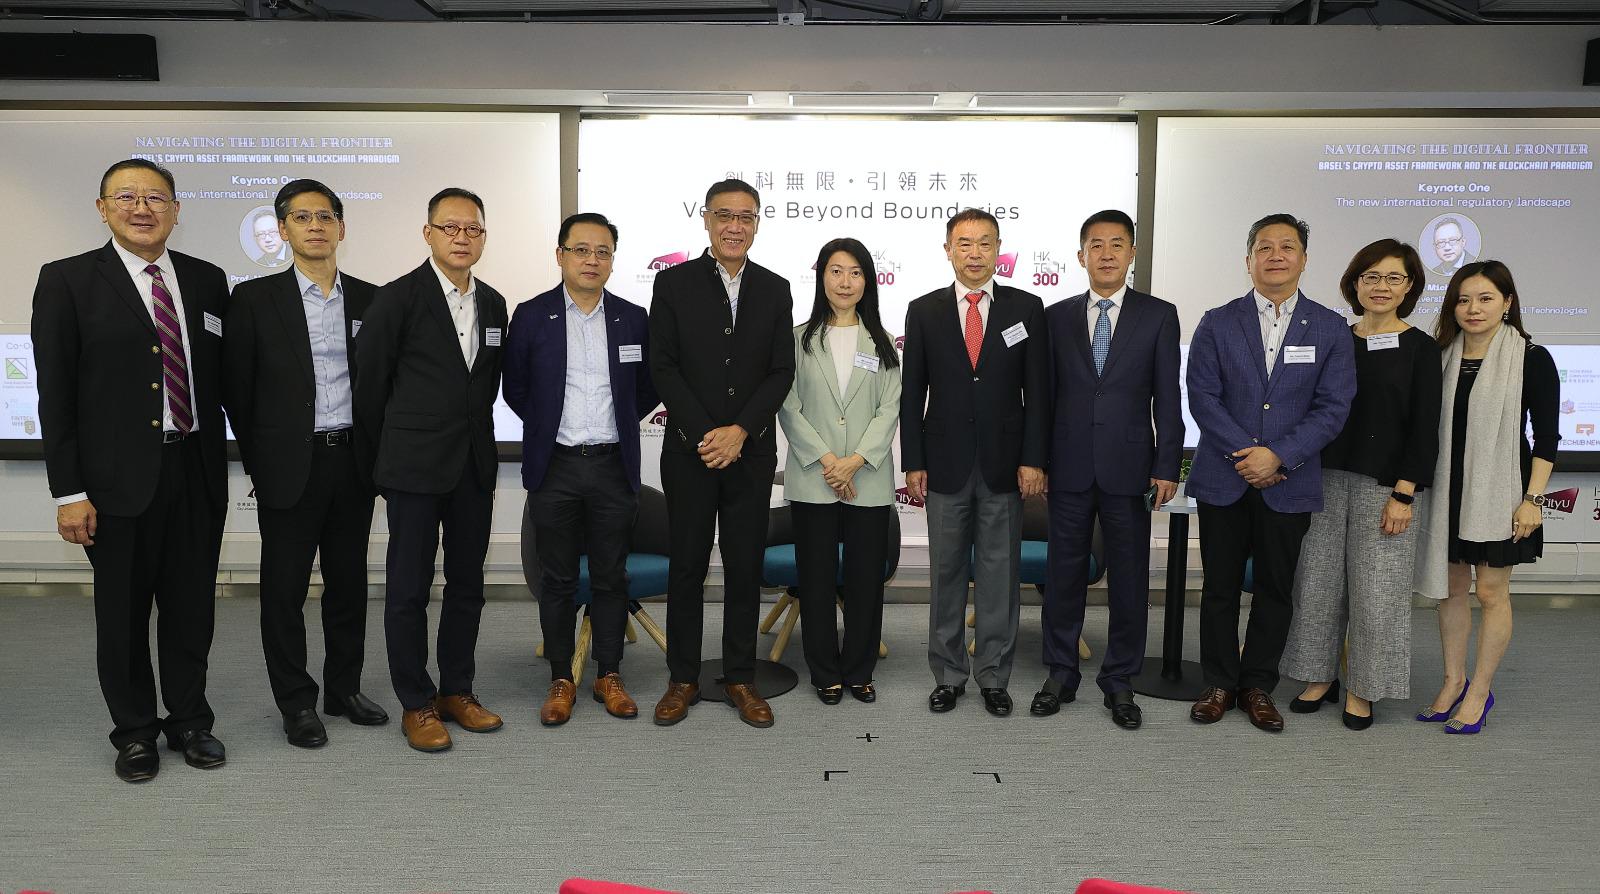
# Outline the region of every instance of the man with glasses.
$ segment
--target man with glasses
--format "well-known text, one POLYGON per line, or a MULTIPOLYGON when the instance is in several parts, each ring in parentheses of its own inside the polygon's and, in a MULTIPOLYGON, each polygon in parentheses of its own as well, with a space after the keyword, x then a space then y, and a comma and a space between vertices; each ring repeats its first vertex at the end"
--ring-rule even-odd
POLYGON ((714 533, 720 529, 724 611, 722 643, 724 695, 746 724, 760 728, 773 726, 772 710, 753 685, 763 550, 776 461, 776 414, 792 385, 795 365, 791 291, 787 280, 747 259, 761 215, 758 191, 739 179, 726 179, 708 188, 702 218, 711 243, 706 254, 656 274, 650 315, 651 374, 669 414, 660 468, 670 514, 668 642, 669 687, 654 711, 658 725, 678 724, 700 697, 703 590, 714 533))
POLYGON ((497 462, 492 410, 499 388, 507 309, 503 296, 471 274, 487 242, 483 201, 465 188, 446 188, 430 199, 423 235, 432 257, 412 272, 378 289, 356 338, 358 374, 354 390, 358 451, 371 456, 374 483, 386 500, 388 527, 385 626, 391 678, 403 709, 403 729, 410 747, 424 751, 444 751, 453 743, 441 720, 453 720, 472 733, 499 729, 503 720, 479 703, 472 689, 497 462), (438 686, 427 671, 428 603, 442 526, 445 581, 437 640, 438 686))
POLYGON ((353 394, 355 339, 376 287, 338 270, 336 251, 345 234, 342 200, 319 181, 298 178, 280 189, 274 204, 279 237, 292 248, 292 269, 239 284, 233 294, 224 336, 224 398, 244 465, 253 482, 261 541, 261 638, 271 686, 289 744, 310 749, 327 744, 327 732, 315 709, 319 687, 307 670, 306 632, 303 613, 313 562, 319 555, 323 589, 321 611, 326 653, 324 668, 324 709, 364 726, 387 723, 387 713, 361 693, 367 606, 366 556, 374 502, 370 469, 357 460, 353 436, 353 394))
POLYGON ((582 213, 567 217, 560 226, 555 253, 562 284, 520 305, 512 319, 505 364, 505 400, 524 422, 523 480, 528 493, 526 512, 533 526, 540 578, 528 583, 538 596, 545 658, 550 662, 552 681, 539 717, 544 726, 560 725, 570 718, 576 695, 573 660, 580 555, 588 555, 594 652, 599 669, 592 692, 613 717, 637 717, 637 705, 624 688, 620 674, 628 601, 625 566, 641 483, 639 421, 658 405, 648 367, 648 322, 645 310, 606 290, 616 247, 617 230, 602 214, 582 213))
POLYGON ((1476 257, 1467 250, 1464 233, 1464 228, 1460 220, 1453 216, 1445 216, 1436 223, 1433 233, 1432 245, 1439 262, 1436 266, 1430 268, 1431 272, 1447 278, 1453 276, 1456 270, 1467 264, 1475 261, 1476 257))
POLYGON ((253 241, 259 251, 251 256, 256 264, 270 268, 276 268, 288 262, 291 256, 291 248, 279 231, 279 219, 275 215, 276 208, 273 212, 265 211, 258 212, 251 221, 253 241))
POLYGON ((34 296, 32 325, 46 470, 63 540, 83 546, 93 568, 97 668, 102 691, 112 717, 117 777, 129 782, 149 781, 159 770, 158 734, 193 767, 211 770, 225 763, 225 748, 211 733, 215 718, 205 696, 208 656, 213 636, 215 584, 227 497, 225 439, 221 395, 222 320, 229 293, 220 267, 166 248, 179 214, 173 175, 152 161, 130 159, 111 165, 100 181, 96 207, 112 238, 101 248, 42 267, 34 296), (147 629, 153 602, 159 609, 157 636, 165 719, 158 716, 147 629))

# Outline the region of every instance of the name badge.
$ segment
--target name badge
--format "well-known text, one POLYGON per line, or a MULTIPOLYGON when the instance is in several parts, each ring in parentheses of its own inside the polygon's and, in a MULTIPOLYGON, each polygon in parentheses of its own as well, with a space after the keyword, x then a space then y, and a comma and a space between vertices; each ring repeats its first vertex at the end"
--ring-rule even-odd
POLYGON ((854 357, 854 366, 875 374, 879 371, 881 359, 876 355, 862 352, 857 352, 854 357))
POLYGON ((1306 345, 1304 346, 1286 346, 1284 350, 1284 363, 1289 364, 1311 364, 1316 362, 1315 345, 1306 345))
POLYGON ((618 358, 620 363, 637 363, 642 362, 642 345, 636 344, 632 345, 620 345, 618 348, 618 358))
POLYGON ((502 329, 498 327, 489 327, 485 329, 485 344, 489 347, 500 347, 502 339, 502 329))
POLYGON ((355 338, 358 334, 361 327, 362 321, 358 319, 351 320, 351 336, 355 338))
POLYGON ((1006 347, 1011 347, 1022 341, 1027 339, 1029 335, 1023 323, 1020 322, 1002 331, 1002 335, 1006 347))
POLYGON ((1399 347, 1400 333, 1390 333, 1366 337, 1367 350, 1372 351, 1394 349, 1399 347))
POLYGON ((204 327, 206 331, 218 337, 222 336, 222 322, 219 317, 209 312, 203 312, 204 327))

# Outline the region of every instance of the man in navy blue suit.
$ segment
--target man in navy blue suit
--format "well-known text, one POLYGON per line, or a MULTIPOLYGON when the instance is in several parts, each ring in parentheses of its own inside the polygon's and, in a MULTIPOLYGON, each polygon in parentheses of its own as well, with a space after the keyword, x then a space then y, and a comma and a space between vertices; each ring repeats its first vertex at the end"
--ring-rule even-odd
POLYGON ((545 726, 559 725, 569 720, 576 695, 572 666, 580 553, 587 551, 591 583, 594 654, 600 668, 593 692, 614 717, 637 717, 637 706, 625 690, 619 673, 628 603, 625 565, 640 485, 639 421, 658 404, 648 367, 648 319, 645 310, 605 290, 616 249, 617 229, 601 214, 580 212, 562 221, 555 251, 563 283, 519 306, 511 320, 504 374, 504 394, 508 404, 524 421, 523 477, 541 570, 539 587, 540 621, 553 680, 539 718, 545 726))
POLYGON ((1133 697, 1131 678, 1141 670, 1146 641, 1151 508, 1168 502, 1176 491, 1183 440, 1179 370, 1179 322, 1175 305, 1126 287, 1126 279, 1135 254, 1134 221, 1121 210, 1105 210, 1090 216, 1081 227, 1079 261, 1089 274, 1090 290, 1046 310, 1051 349, 1054 419, 1049 476, 1050 575, 1043 608, 1044 662, 1050 675, 1029 709, 1037 717, 1056 714, 1061 704, 1073 701, 1081 678, 1077 645, 1083 627, 1089 553, 1096 517, 1103 528, 1108 576, 1109 637, 1097 682, 1116 726, 1136 730, 1143 720, 1133 697))
POLYGON ((1187 373, 1189 407, 1201 432, 1186 489, 1198 502, 1203 579, 1200 633, 1202 667, 1208 687, 1190 711, 1196 723, 1215 723, 1236 703, 1259 729, 1281 732, 1284 722, 1271 699, 1292 614, 1291 589, 1310 513, 1322 510, 1320 451, 1343 428, 1356 387, 1352 337, 1341 315, 1308 299, 1297 287, 1305 267, 1309 227, 1292 215, 1279 213, 1259 219, 1248 231, 1246 267, 1254 286, 1252 292, 1206 313, 1192 336, 1187 373), (1238 622, 1245 564, 1253 559, 1253 601, 1243 651, 1239 649, 1238 622))

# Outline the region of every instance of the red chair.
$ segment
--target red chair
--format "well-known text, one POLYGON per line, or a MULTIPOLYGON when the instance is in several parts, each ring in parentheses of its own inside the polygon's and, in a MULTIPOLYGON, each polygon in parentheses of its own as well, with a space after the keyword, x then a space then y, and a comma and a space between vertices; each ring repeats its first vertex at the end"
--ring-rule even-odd
POLYGON ((579 878, 572 878, 563 882, 559 889, 559 894, 677 894, 679 893, 658 889, 641 887, 604 881, 579 878))
POLYGON ((1183 894, 1185 893, 1171 889, 1150 887, 1128 884, 1097 878, 1090 878, 1081 883, 1074 894, 1183 894))

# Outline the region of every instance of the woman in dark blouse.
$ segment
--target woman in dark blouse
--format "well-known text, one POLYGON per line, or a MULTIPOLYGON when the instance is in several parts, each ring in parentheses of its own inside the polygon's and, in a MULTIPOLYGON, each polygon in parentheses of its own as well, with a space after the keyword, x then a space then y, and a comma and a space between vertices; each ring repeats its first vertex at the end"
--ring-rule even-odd
POLYGON ((1353 258, 1340 280, 1341 291, 1358 319, 1352 328, 1358 387, 1345 428, 1322 452, 1324 510, 1313 515, 1303 546, 1294 589, 1294 616, 1280 670, 1288 677, 1308 681, 1303 693, 1289 704, 1292 712, 1309 713, 1338 698, 1337 671, 1341 644, 1348 644, 1343 721, 1357 731, 1371 726, 1374 700, 1409 697, 1411 596, 1418 541, 1412 518, 1423 507, 1421 491, 1432 483, 1438 452, 1437 430, 1441 396, 1440 351, 1433 338, 1404 322, 1425 287, 1425 269, 1413 247, 1385 238, 1362 248, 1353 258))
POLYGON ((1549 351, 1532 343, 1521 324, 1519 299, 1510 271, 1498 260, 1466 264, 1450 279, 1438 325, 1437 339, 1443 351, 1444 400, 1440 423, 1441 457, 1435 476, 1449 496, 1430 512, 1427 549, 1418 571, 1418 592, 1441 600, 1438 613, 1445 669, 1442 688, 1429 708, 1416 715, 1423 722, 1444 722, 1446 733, 1470 734, 1480 732, 1494 703, 1491 681, 1508 645, 1513 625, 1508 584, 1513 565, 1533 562, 1542 555, 1542 496, 1552 472, 1558 445, 1559 376, 1549 351), (1474 580, 1482 615, 1475 670, 1469 679, 1465 667, 1472 621, 1468 596, 1474 580), (1531 420, 1533 439, 1531 447, 1524 433, 1531 420))

